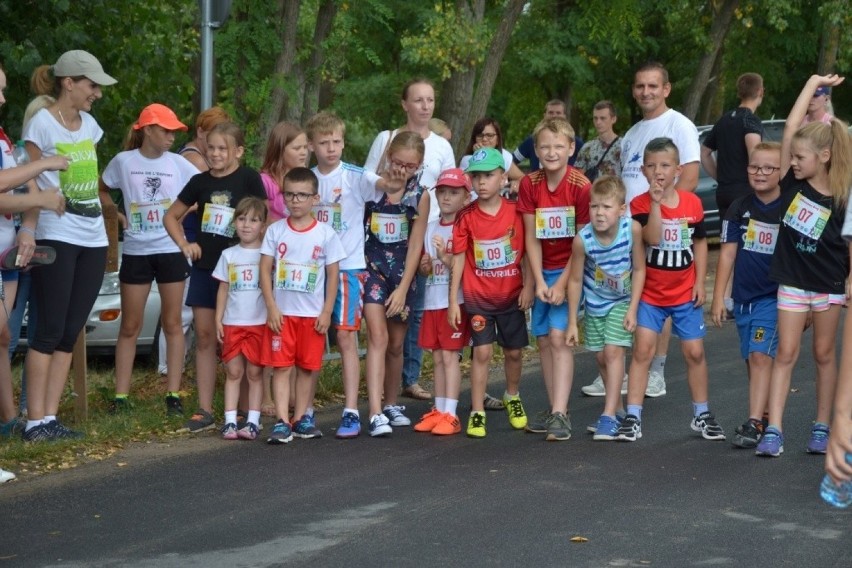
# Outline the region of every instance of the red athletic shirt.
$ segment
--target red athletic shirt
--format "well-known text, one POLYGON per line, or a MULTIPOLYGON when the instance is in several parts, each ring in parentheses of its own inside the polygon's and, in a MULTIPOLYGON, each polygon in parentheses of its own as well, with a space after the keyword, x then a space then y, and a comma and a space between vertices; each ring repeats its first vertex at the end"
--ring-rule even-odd
POLYGON ((499 314, 518 309, 517 304, 523 285, 521 262, 524 252, 524 241, 523 222, 515 203, 503 198, 497 215, 491 215, 482 211, 476 201, 459 212, 453 230, 454 254, 465 253, 465 263, 461 283, 466 311, 470 314, 499 314))
POLYGON ((555 238, 548 238, 543 235, 563 233, 576 234, 578 226, 589 223, 590 183, 580 170, 569 165, 565 174, 553 192, 548 190, 545 171, 538 170, 523 177, 520 181, 517 209, 523 214, 535 215, 537 209, 545 210, 536 219, 537 231, 541 229, 543 237, 539 237, 542 253, 542 268, 546 270, 564 269, 571 256, 573 237, 562 236, 555 238), (574 207, 573 224, 570 213, 566 224, 564 216, 555 216, 552 211, 548 214, 546 209, 574 207))

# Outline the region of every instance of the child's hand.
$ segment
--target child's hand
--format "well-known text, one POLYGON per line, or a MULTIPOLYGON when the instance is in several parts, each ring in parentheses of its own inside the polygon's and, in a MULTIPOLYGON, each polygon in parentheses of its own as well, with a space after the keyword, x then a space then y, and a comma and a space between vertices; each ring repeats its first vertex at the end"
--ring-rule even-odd
POLYGON ((706 292, 705 287, 703 282, 696 282, 693 289, 693 300, 694 306, 698 307, 703 305, 706 299, 706 292))
POLYGON ((385 302, 386 312, 386 317, 389 318, 393 317, 401 313, 405 307, 406 294, 399 288, 398 288, 393 291, 385 302))
POLYGON ((724 302, 713 299, 711 306, 711 316, 715 326, 717 327, 721 327, 723 321, 727 321, 726 309, 724 305, 724 302))
POLYGON ((565 300, 566 289, 562 288, 554 287, 550 287, 547 291, 547 296, 550 304, 557 306, 561 305, 565 300))
POLYGON ((572 347, 579 346, 579 334, 578 327, 576 323, 571 323, 568 327, 566 331, 566 345, 572 347))
POLYGON ((628 309, 623 320, 623 328, 628 332, 632 333, 635 331, 637 323, 637 314, 636 309, 628 309))
POLYGON ((277 334, 281 332, 282 316, 280 310, 276 307, 271 309, 267 305, 267 324, 270 330, 277 334))
POLYGON ((828 441, 828 446, 826 454, 825 470, 835 482, 840 482, 852 479, 852 465, 846 463, 845 456, 846 452, 852 452, 852 418, 836 415, 831 425, 831 434, 828 441))
POLYGON ((221 321, 216 321, 216 333, 217 339, 219 343, 223 343, 224 337, 224 327, 221 321))
POLYGON ((454 331, 458 331, 458 326, 461 325, 461 311, 459 305, 453 302, 450 302, 447 313, 448 323, 454 331))
POLYGON ((420 274, 424 276, 428 276, 432 271, 432 257, 428 253, 424 253, 421 257, 420 261, 419 270, 420 274))
POLYGON ((532 307, 535 295, 535 291, 529 286, 524 286, 521 293, 519 297, 518 303, 520 310, 526 310, 532 307))
MULTIPOLYGON (((66 202, 64 195, 55 188, 42 190, 39 195, 40 201, 40 207, 43 209, 53 211, 60 215, 64 214, 66 202)), ((119 220, 124 219, 123 228, 126 228, 126 219, 123 214, 119 213, 119 220)))
POLYGON ((664 189, 661 181, 657 180, 649 187, 649 195, 652 202, 657 203, 661 203, 663 197, 664 189))
POLYGON ((181 251, 187 259, 192 261, 196 261, 201 258, 202 252, 200 246, 196 243, 187 243, 181 247, 181 251))
POLYGON ((432 243, 435 249, 438 256, 440 256, 445 253, 446 244, 443 238, 439 235, 434 235, 432 239, 432 243))
POLYGON ((317 333, 321 335, 325 335, 330 327, 330 321, 331 315, 325 312, 321 312, 317 318, 315 324, 314 328, 317 333))
POLYGON ((549 292, 549 288, 543 282, 540 284, 536 282, 535 289, 535 297, 539 299, 542 303, 550 303, 549 292))

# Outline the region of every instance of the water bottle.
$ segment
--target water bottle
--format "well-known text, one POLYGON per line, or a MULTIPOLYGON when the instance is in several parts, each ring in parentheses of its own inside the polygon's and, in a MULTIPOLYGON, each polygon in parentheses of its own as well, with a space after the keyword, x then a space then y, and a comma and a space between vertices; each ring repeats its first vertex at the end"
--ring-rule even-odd
MULTIPOLYGON (((830 505, 840 508, 846 508, 852 505, 852 481, 844 481, 839 486, 834 483, 830 476, 826 474, 823 479, 820 488, 820 494, 823 500, 830 505)), ((852 453, 846 453, 845 459, 847 463, 852 464, 852 453)))
MULTIPOLYGON (((18 140, 12 153, 12 154, 17 166, 21 166, 30 162, 28 154, 25 147, 25 142, 22 140, 18 140)), ((14 193, 28 193, 27 183, 24 183, 13 190, 14 193)))

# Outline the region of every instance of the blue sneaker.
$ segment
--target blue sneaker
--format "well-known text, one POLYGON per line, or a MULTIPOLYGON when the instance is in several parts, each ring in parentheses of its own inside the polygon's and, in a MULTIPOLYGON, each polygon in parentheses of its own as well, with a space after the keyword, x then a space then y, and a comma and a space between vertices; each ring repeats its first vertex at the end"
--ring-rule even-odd
POLYGON ((279 420, 274 426, 267 440, 267 444, 285 444, 291 441, 293 437, 291 426, 282 420, 279 420))
POLYGON ((784 451, 783 444, 783 435, 776 427, 769 427, 766 430, 756 448, 755 454, 759 456, 779 457, 784 451))
MULTIPOLYGON (((623 409, 617 411, 615 417, 616 422, 620 425, 626 415, 625 411, 623 409)), ((595 434, 597 431, 598 421, 593 422, 587 425, 586 430, 588 433, 595 434)))
POLYGON ((307 414, 302 416, 293 429, 293 435, 305 439, 318 438, 322 438, 322 432, 316 425, 313 416, 307 414))
POLYGON ((611 441, 617 439, 620 422, 616 419, 602 414, 597 421, 593 439, 598 441, 605 440, 611 441))
POLYGON ((361 429, 361 425, 359 416, 352 412, 345 412, 342 416, 340 424, 335 434, 336 438, 345 439, 355 438, 359 436, 361 429))
POLYGON ((370 418, 369 431, 370 435, 374 437, 388 435, 392 433, 392 429, 388 417, 384 414, 377 414, 370 418))
POLYGON ((815 422, 812 428, 810 438, 806 449, 808 453, 815 454, 825 454, 826 452, 829 435, 829 426, 824 423, 819 423, 815 422))
POLYGON ((21 435, 24 442, 32 442, 51 441, 56 439, 52 429, 48 424, 43 423, 26 430, 22 431, 21 435))

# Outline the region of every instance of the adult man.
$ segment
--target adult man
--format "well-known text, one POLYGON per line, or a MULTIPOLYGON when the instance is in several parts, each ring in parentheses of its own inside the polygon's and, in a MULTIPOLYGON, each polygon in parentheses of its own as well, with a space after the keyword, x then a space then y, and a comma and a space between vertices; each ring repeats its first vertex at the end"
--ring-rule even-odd
MULTIPOLYGON (((534 136, 530 135, 516 148, 513 154, 513 159, 516 164, 528 159, 530 164, 529 171, 532 172, 540 169, 539 161, 535 151, 534 136)), ((552 99, 546 103, 544 115, 543 119, 554 118, 567 118, 565 103, 561 100, 557 99, 552 99)), ((573 165, 584 142, 579 136, 575 136, 575 149, 573 154, 569 159, 569 164, 573 165)))
POLYGON ((617 119, 617 115, 614 104, 606 99, 595 104, 593 110, 593 124, 598 134, 597 138, 585 144, 576 159, 574 166, 583 171, 591 182, 601 175, 608 175, 621 176, 621 148, 620 137, 615 133, 613 128, 617 119))
MULTIPOLYGON (((671 91, 668 73, 661 63, 652 61, 645 64, 636 71, 632 90, 633 96, 644 117, 626 133, 621 144, 622 178, 627 188, 627 203, 637 196, 648 191, 648 182, 642 172, 643 154, 646 144, 654 138, 665 137, 672 139, 678 149, 682 171, 676 185, 679 190, 694 191, 698 184, 700 151, 697 130, 694 124, 682 114, 667 106, 666 100, 671 91)), ((668 346, 671 335, 671 320, 668 319, 658 339, 656 351, 650 369, 646 396, 655 397, 666 394, 664 368, 668 346)), ((582 387, 582 392, 589 396, 605 396, 602 379, 599 375, 592 384, 582 387)), ((621 390, 626 393, 626 383, 621 390)))

